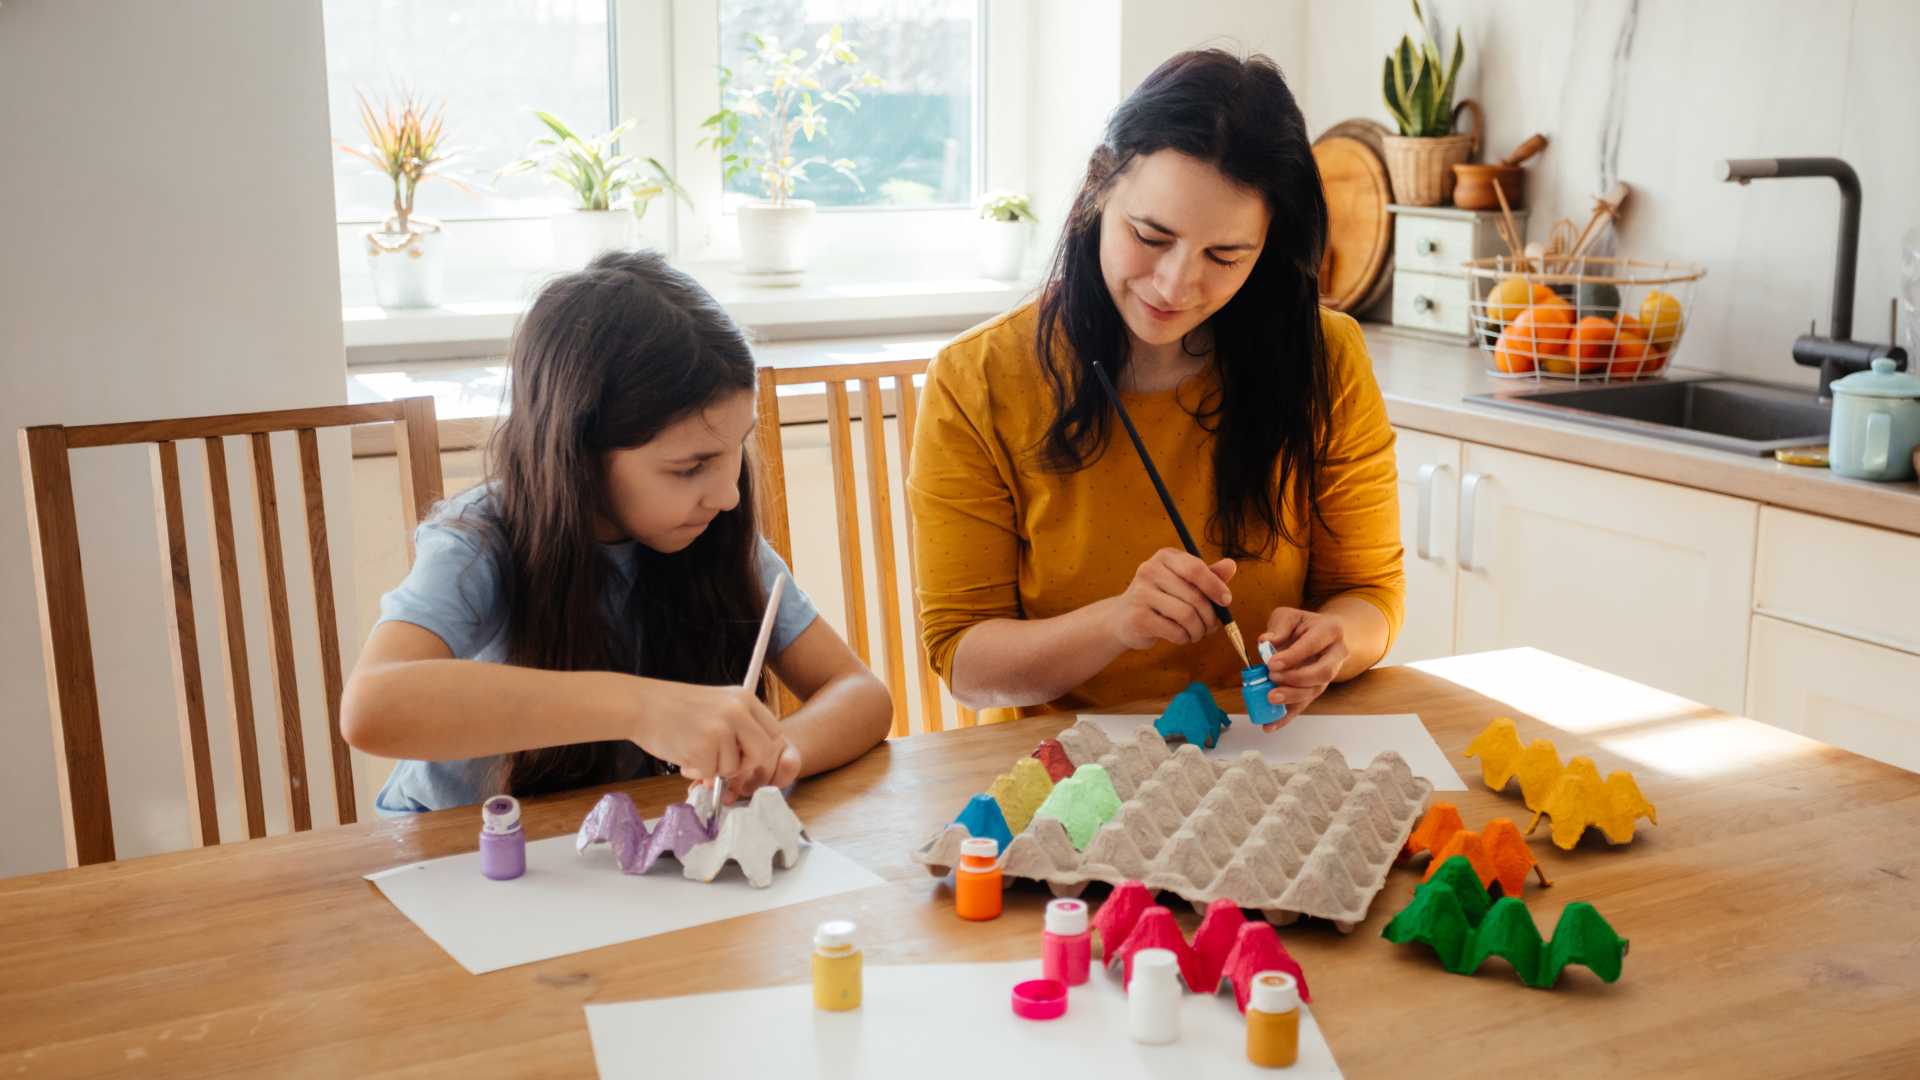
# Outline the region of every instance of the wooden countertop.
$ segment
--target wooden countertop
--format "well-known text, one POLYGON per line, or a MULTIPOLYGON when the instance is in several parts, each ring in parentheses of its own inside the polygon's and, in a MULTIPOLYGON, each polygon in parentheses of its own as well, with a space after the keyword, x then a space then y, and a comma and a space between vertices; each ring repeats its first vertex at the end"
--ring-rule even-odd
MULTIPOLYGON (((1555 991, 1528 990, 1496 959, 1473 978, 1447 974, 1426 950, 1382 942, 1380 928, 1408 899, 1419 874, 1397 868, 1353 935, 1311 922, 1281 930, 1312 982, 1315 1013, 1347 1076, 1455 1076, 1916 1074, 1920 1058, 1920 776, 1696 705, 1529 649, 1377 670, 1327 695, 1323 712, 1417 712, 1475 787, 1453 797, 1469 824, 1524 814, 1518 796, 1487 792, 1459 753, 1492 715, 1516 715, 1523 739, 1553 737, 1563 755, 1589 753, 1604 771, 1632 769, 1661 820, 1618 849, 1590 837, 1571 854, 1531 839, 1554 886, 1524 897, 1545 934, 1569 901, 1588 900, 1632 945, 1621 980, 1610 985, 1571 967, 1555 991)), ((478 976, 468 975, 361 877, 379 868, 473 849, 478 822, 470 808, 0 881, 0 1075, 427 1075, 589 1075, 594 1069, 583 1004, 805 981, 813 925, 843 913, 860 922, 872 964, 1006 960, 1037 956, 1045 890, 1015 887, 1000 920, 972 925, 953 917, 951 890, 910 861, 908 851, 1065 718, 1038 719, 901 740, 799 788, 793 804, 814 834, 886 878, 874 889, 478 976)), ((572 832, 598 793, 530 800, 524 816, 531 839, 572 832)), ((649 813, 685 793, 677 780, 620 785, 649 813)))

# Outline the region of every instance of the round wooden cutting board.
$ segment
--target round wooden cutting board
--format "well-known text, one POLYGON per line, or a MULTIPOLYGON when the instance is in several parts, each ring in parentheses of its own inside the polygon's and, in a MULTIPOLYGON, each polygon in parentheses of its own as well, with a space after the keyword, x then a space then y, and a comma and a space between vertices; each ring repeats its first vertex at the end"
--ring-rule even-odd
POLYGON ((1376 149, 1360 137, 1329 133, 1316 142, 1313 149, 1328 207, 1329 237, 1320 277, 1321 303, 1342 313, 1362 310, 1378 298, 1378 288, 1385 279, 1391 247, 1391 191, 1384 164, 1376 149))

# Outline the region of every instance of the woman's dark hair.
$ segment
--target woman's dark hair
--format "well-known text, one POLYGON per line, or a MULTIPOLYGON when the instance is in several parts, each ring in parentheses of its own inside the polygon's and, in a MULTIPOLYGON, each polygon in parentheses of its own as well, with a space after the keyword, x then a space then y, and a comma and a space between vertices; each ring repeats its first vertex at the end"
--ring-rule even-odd
MULTIPOLYGON (((1196 418, 1214 437, 1214 507, 1206 537, 1228 557, 1269 557, 1281 538, 1297 543, 1282 507, 1290 495, 1305 524, 1319 517, 1312 480, 1327 451, 1330 387, 1318 302, 1318 272, 1327 232, 1327 210, 1303 117, 1277 66, 1262 55, 1243 60, 1218 49, 1180 53, 1159 66, 1111 115, 1102 144, 1094 151, 1058 246, 1039 305, 1037 347, 1055 405, 1055 417, 1037 450, 1046 467, 1074 472, 1105 453, 1114 412, 1086 364, 1102 359, 1116 382, 1129 363, 1129 333, 1107 290, 1100 263, 1101 220, 1105 199, 1115 180, 1140 158, 1168 149, 1212 165, 1232 182, 1260 193, 1271 214, 1264 246, 1241 289, 1207 324, 1221 391, 1202 404, 1196 418)), ((1182 347, 1198 355, 1191 339, 1182 347)))
MULTIPOLYGON (((691 546, 667 555, 636 542, 634 579, 621 618, 604 599, 614 568, 594 539, 595 516, 611 518, 603 467, 606 452, 645 444, 675 422, 755 383, 755 364, 744 334, 701 286, 652 252, 610 252, 545 286, 523 319, 509 349, 511 409, 488 445, 488 462, 499 527, 485 531, 501 573, 507 610, 508 663, 554 670, 609 670, 702 684, 738 684, 744 675, 766 597, 756 571, 757 532, 749 463, 742 462, 740 504, 718 515, 691 546)), ((505 791, 524 795, 607 782, 620 742, 547 747, 509 754, 502 779, 505 791)))

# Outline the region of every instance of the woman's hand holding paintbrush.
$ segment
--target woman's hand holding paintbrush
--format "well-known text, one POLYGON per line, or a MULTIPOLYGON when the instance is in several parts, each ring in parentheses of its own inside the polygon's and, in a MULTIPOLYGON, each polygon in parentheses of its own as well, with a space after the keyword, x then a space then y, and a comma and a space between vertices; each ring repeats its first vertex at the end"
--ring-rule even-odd
POLYGON ((1162 641, 1183 645, 1201 640, 1222 627, 1215 610, 1232 604, 1229 583, 1237 566, 1231 559, 1222 559, 1210 565, 1180 549, 1162 548, 1138 567, 1125 592, 1114 599, 1108 623, 1120 645, 1129 650, 1147 649, 1162 641))

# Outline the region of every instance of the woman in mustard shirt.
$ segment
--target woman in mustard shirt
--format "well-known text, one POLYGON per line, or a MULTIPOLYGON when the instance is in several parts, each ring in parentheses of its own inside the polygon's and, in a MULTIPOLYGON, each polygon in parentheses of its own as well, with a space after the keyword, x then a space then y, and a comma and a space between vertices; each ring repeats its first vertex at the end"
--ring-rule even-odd
POLYGON ((962 704, 1036 711, 1085 709, 1169 697, 1193 679, 1218 688, 1238 686, 1240 661, 1210 606, 1226 604, 1238 624, 1275 645, 1272 699, 1295 711, 1381 660, 1403 620, 1404 588, 1392 433, 1357 323, 1319 307, 1317 274, 1326 239, 1326 206, 1301 112, 1272 62, 1209 50, 1172 57, 1117 108, 1089 165, 1039 298, 971 330, 943 349, 929 369, 908 484, 924 639, 931 662, 962 704), (1088 361, 1102 360, 1206 559, 1186 554, 1088 361))

